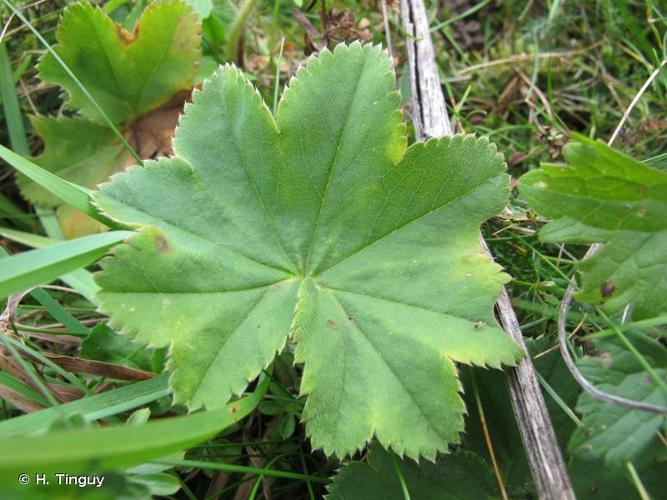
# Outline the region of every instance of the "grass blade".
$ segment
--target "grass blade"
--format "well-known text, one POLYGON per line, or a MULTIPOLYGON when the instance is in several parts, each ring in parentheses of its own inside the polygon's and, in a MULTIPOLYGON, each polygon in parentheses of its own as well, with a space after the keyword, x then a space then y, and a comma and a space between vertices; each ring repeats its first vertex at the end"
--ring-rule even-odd
POLYGON ((35 288, 31 293, 32 297, 36 299, 48 312, 54 319, 63 325, 69 334, 74 335, 79 335, 84 336, 90 333, 90 329, 86 327, 50 295, 43 288, 35 288))
POLYGON ((195 460, 164 458, 155 462, 155 463, 167 465, 186 467, 194 467, 211 470, 217 470, 234 473, 251 474, 257 475, 258 477, 267 476, 307 481, 325 484, 329 483, 330 479, 326 477, 298 473, 290 471, 271 469, 268 466, 264 467, 257 467, 219 462, 195 460))
POLYGON ((67 273, 91 263, 104 255, 109 248, 131 235, 130 231, 114 231, 94 235, 64 242, 41 249, 25 252, 2 260, 2 267, 0 271, 0 298, 31 287, 49 282, 67 273))
MULTIPOLYGON (((87 335, 91 331, 75 318, 42 288, 35 288, 30 293, 40 304, 44 306, 51 316, 56 320, 60 322, 68 329, 70 333, 75 334, 87 335)), ((0 247, 0 258, 8 258, 9 255, 4 248, 0 247)))
MULTIPOLYGON (((10 142, 13 149, 24 154, 29 154, 29 148, 25 133, 20 109, 16 95, 16 91, 12 78, 12 71, 8 55, 4 44, 0 43, 0 101, 2 104, 10 142)), ((30 224, 25 220, 26 214, 17 207, 8 199, 0 194, 0 211, 9 218, 22 227, 29 228, 30 224)))
POLYGON ((30 229, 31 225, 27 221, 32 217, 22 211, 11 202, 8 198, 1 194, 0 195, 0 217, 2 217, 12 221, 16 224, 25 229, 30 229))
POLYGON ((20 109, 16 95, 16 90, 12 78, 12 71, 8 55, 4 44, 0 43, 0 92, 11 145, 14 150, 22 154, 27 155, 30 151, 25 132, 20 109))
POLYGON ((51 173, 26 159, 7 148, 0 145, 0 157, 16 169, 46 189, 64 202, 98 220, 101 218, 90 202, 90 195, 91 191, 85 188, 69 182, 51 173))
POLYGON ((3 371, 0 371, 0 384, 39 404, 43 406, 49 406, 49 402, 44 397, 44 396, 35 391, 31 388, 15 378, 3 371))
MULTIPOLYGON (((90 272, 84 269, 77 269, 59 278, 73 288, 94 305, 100 305, 96 295, 99 288, 95 282, 90 272)), ((58 240, 45 237, 8 228, 0 227, 0 236, 33 248, 43 248, 58 243, 58 240)))
POLYGON ((100 305, 99 301, 96 295, 99 289, 99 288, 93 278, 92 273, 82 268, 75 270, 60 277, 61 280, 66 283, 80 294, 93 305, 98 306, 100 305))
MULTIPOLYGON (((0 43, 0 93, 5 113, 5 117, 9 134, 11 147, 17 153, 23 156, 30 156, 30 150, 18 100, 14 81, 12 77, 12 70, 5 46, 0 43)), ((61 228, 52 208, 35 206, 35 210, 47 234, 52 237, 63 239, 61 228)), ((16 222, 25 228, 29 228, 24 219, 26 215, 7 200, 7 203, 0 204, 0 209, 5 208, 5 212, 16 222)))
POLYGON ((35 234, 4 227, 0 227, 0 236, 10 240, 32 248, 44 248, 59 242, 57 240, 35 234))
POLYGON ((261 401, 271 378, 265 377, 254 393, 217 410, 201 412, 190 415, 152 421, 144 425, 57 431, 39 436, 13 437, 0 440, 0 449, 13 451, 0 456, 0 484, 15 485, 17 475, 40 473, 52 474, 57 472, 84 473, 100 472, 137 465, 188 448, 213 436, 248 415, 261 401))
POLYGON ((34 209, 46 234, 51 238, 61 240, 65 239, 60 224, 53 207, 43 206, 35 206, 34 209))
POLYGON ((170 393, 168 386, 168 375, 166 374, 148 380, 139 382, 106 392, 61 405, 56 408, 51 408, 9 419, 0 422, 0 435, 5 437, 36 434, 46 430, 58 419, 65 418, 74 415, 81 415, 85 421, 89 422, 111 416, 140 407, 166 396, 170 393))
POLYGON ((240 40, 243 35, 245 23, 255 4, 256 4, 256 0, 245 0, 231 26, 226 46, 225 53, 230 61, 236 64, 239 58, 239 44, 240 40))

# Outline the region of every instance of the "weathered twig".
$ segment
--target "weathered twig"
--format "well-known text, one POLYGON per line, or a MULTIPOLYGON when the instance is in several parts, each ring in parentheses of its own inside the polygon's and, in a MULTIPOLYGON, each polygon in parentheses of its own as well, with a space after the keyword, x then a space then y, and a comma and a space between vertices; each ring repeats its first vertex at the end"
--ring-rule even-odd
POLYGON ((435 60, 434 47, 431 41, 424 3, 420 0, 401 0, 401 11, 402 23, 407 34, 406 44, 408 56, 409 76, 412 98, 413 120, 417 137, 423 140, 433 137, 450 136, 452 132, 435 60))
MULTIPOLYGON (((571 499, 575 498, 565 466, 531 360, 527 356, 520 364, 508 373, 511 402, 536 487, 541 498, 552 500, 571 499)), ((452 133, 435 61, 433 46, 430 38, 428 21, 422 0, 401 0, 401 10, 402 24, 408 35, 407 45, 416 134, 419 139, 449 135, 452 133)), ((504 328, 521 347, 525 348, 518 321, 507 292, 503 287, 496 305, 496 311, 504 328)), ((480 234, 481 243, 490 256, 488 247, 480 234)))
POLYGON ((383 26, 385 34, 385 38, 387 49, 393 61, 393 52, 391 40, 391 35, 389 21, 387 4, 387 0, 381 0, 381 7, 383 18, 383 26))

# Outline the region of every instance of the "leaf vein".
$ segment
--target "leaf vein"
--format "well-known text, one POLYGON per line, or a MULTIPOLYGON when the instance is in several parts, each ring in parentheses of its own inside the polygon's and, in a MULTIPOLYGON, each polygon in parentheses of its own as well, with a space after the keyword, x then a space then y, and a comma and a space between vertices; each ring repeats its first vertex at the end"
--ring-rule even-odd
POLYGON ((476 191, 495 179, 495 176, 484 179, 482 183, 477 185, 453 198, 445 203, 433 209, 429 210, 423 214, 408 222, 387 232, 371 242, 366 244, 348 255, 343 257, 338 261, 330 265, 330 267, 323 271, 322 274, 329 272, 344 262, 357 255, 365 251, 374 245, 397 232, 402 230, 409 226, 416 223, 435 212, 448 207, 465 197, 476 191))
MULTIPOLYGON (((425 423, 438 437, 446 443, 449 441, 448 436, 443 436, 435 425, 432 424, 427 412, 424 409, 420 401, 413 394, 410 389, 398 375, 394 368, 380 353, 379 349, 371 340, 365 332, 360 328, 358 324, 354 323, 354 329, 358 331, 361 335, 361 338, 371 347, 372 351, 376 354, 376 358, 387 368, 405 394, 412 400, 422 416, 425 423)), ((347 312, 335 293, 330 293, 334 298, 345 315, 348 316, 347 312)), ((375 432, 376 428, 372 430, 375 432)))
POLYGON ((361 69, 356 77, 356 81, 355 86, 350 103, 346 113, 346 117, 336 142, 336 152, 332 161, 327 170, 327 180, 311 235, 309 247, 306 259, 304 273, 308 270, 312 253, 320 223, 322 213, 329 189, 333 178, 333 174, 339 157, 342 142, 346 132, 349 122, 350 116, 355 107, 362 76, 367 66, 368 59, 365 57, 361 69))

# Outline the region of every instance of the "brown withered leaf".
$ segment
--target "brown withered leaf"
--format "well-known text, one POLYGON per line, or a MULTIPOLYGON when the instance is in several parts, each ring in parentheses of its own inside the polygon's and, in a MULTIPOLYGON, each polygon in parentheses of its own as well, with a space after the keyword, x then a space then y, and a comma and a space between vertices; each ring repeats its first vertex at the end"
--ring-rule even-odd
POLYGON ((14 390, 1 384, 0 385, 0 399, 8 402, 23 412, 28 413, 40 410, 44 408, 43 406, 26 397, 14 390))
POLYGON ((142 159, 152 159, 162 156, 168 156, 173 154, 172 141, 179 117, 183 110, 185 103, 189 101, 192 93, 192 89, 177 92, 169 102, 136 120, 125 133, 125 137, 142 159))
POLYGON ((136 381, 150 379, 157 375, 153 373, 104 362, 85 359, 77 357, 66 356, 50 353, 41 353, 48 359, 62 368, 74 373, 99 376, 120 380, 131 380, 136 381))
POLYGON ((60 384, 50 383, 46 385, 54 395, 60 402, 65 403, 80 399, 85 396, 85 392, 78 388, 68 385, 60 384))

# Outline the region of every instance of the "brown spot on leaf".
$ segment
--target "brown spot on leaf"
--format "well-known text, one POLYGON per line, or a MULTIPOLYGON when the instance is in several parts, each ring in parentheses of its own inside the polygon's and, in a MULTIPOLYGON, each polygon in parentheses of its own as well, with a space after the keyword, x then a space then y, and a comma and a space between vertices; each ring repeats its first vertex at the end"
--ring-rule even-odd
POLYGON ((117 35, 120 40, 123 44, 128 45, 133 42, 136 38, 138 34, 140 29, 139 24, 137 26, 134 31, 135 32, 130 32, 120 26, 117 26, 117 35))
POLYGON ((157 235, 155 238, 155 242, 157 250, 162 253, 167 253, 171 251, 171 248, 168 241, 165 237, 161 235, 157 235))
POLYGON ((327 323, 327 327, 332 330, 338 330, 339 328, 339 327, 338 323, 333 320, 328 320, 327 323))
POLYGON ((601 285, 600 290, 601 294, 603 297, 607 297, 611 296, 615 289, 615 287, 614 283, 610 281, 606 281, 601 285))
POLYGON ((235 405, 230 407, 230 412, 232 415, 238 413, 239 411, 239 407, 235 405))
POLYGON ((605 351, 600 354, 599 358, 601 363, 604 368, 609 368, 611 365, 613 361, 613 355, 609 352, 605 351))

